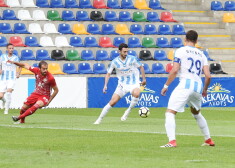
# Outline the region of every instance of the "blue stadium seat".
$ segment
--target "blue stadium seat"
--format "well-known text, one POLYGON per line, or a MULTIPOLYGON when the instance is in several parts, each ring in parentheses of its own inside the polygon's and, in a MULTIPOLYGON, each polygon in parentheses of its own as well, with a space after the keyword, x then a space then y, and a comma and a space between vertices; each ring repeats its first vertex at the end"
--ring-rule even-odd
POLYGON ((35 67, 39 67, 39 63, 35 63, 31 66, 35 67))
POLYGON ((120 55, 118 51, 119 50, 112 50, 110 54, 110 60, 112 60, 120 55))
POLYGON ((41 45, 39 45, 36 37, 31 36, 27 36, 26 38, 25 36, 25 45, 31 47, 41 47, 41 45))
POLYGON ((226 1, 224 5, 224 10, 227 11, 235 11, 235 2, 233 1, 226 1))
POLYGON ((139 61, 139 59, 138 56, 135 50, 128 50, 128 55, 131 55, 137 57, 139 61))
POLYGON ((102 34, 107 35, 113 34, 117 34, 115 31, 115 29, 113 25, 111 24, 103 24, 102 27, 102 31, 101 29, 102 34))
POLYGON ((129 37, 128 40, 128 47, 131 48, 135 48, 142 47, 140 40, 138 37, 129 37))
POLYGON ((71 38, 70 36, 70 45, 74 47, 84 47, 83 42, 82 44, 82 39, 80 37, 76 36, 72 36, 71 38))
POLYGON ((93 70, 95 74, 106 74, 107 72, 107 71, 104 64, 102 63, 95 63, 93 66, 93 70))
POLYGON ((172 33, 175 35, 185 35, 186 34, 185 31, 184 26, 179 24, 175 25, 173 25, 172 29, 172 33))
POLYGON ((2 55, 2 51, 0 49, 0 57, 2 55))
POLYGON ((95 37, 89 36, 91 37, 85 37, 84 42, 84 46, 87 47, 99 47, 99 46, 95 37))
POLYGON ((37 50, 36 53, 36 60, 40 61, 43 60, 52 60, 47 50, 41 49, 39 50, 37 50))
POLYGON ((149 3, 149 8, 151 8, 155 10, 166 10, 161 6, 161 2, 158 0, 150 0, 149 3))
POLYGON ((35 60, 35 57, 33 51, 28 49, 23 50, 21 52, 21 56, 20 60, 35 60))
POLYGON ((93 72, 89 63, 79 63, 78 66, 78 73, 81 74, 92 74, 95 72, 93 72))
POLYGON ((50 7, 48 1, 49 0, 36 0, 36 6, 40 7, 41 8, 49 8, 50 7))
POLYGON ((166 74, 167 73, 164 68, 163 64, 159 63, 153 63, 152 66, 152 72, 155 74, 166 74))
POLYGON ((107 3, 107 7, 114 9, 120 9, 121 8, 119 4, 118 0, 108 0, 107 3))
POLYGON ((156 27, 154 24, 147 24, 146 26, 145 24, 144 33, 145 35, 149 35, 158 34, 156 27))
POLYGON ((9 23, 0 23, 0 32, 4 34, 14 34, 14 32, 13 32, 9 23))
POLYGON ((132 24, 130 27, 130 32, 134 34, 144 34, 142 27, 140 24, 132 24))
POLYGON ((133 20, 130 13, 127 11, 122 11, 120 12, 119 13, 119 21, 122 22, 129 22, 133 21, 133 20))
POLYGON ((78 74, 78 70, 77 72, 75 64, 71 63, 65 63, 63 66, 63 72, 69 74, 78 74))
POLYGON ((87 27, 87 32, 93 34, 103 34, 101 32, 98 24, 89 24, 87 27))
POLYGON ((106 50, 97 50, 96 53, 96 61, 110 60, 109 56, 106 50))
POLYGON ((167 58, 167 55, 165 51, 163 50, 155 50, 154 54, 154 58, 155 60, 164 61, 169 61, 171 60, 167 58))
POLYGON ((81 55, 81 59, 86 60, 95 60, 95 58, 93 52, 90 50, 82 50, 81 55))
POLYGON ((79 21, 91 21, 93 20, 89 18, 87 11, 77 11, 76 14, 76 20, 79 21))
POLYGON ((172 33, 169 25, 165 24, 161 24, 163 25, 159 25, 158 29, 158 33, 161 35, 172 35, 172 33))
POLYGON ((207 50, 203 50, 204 55, 206 56, 208 61, 214 61, 214 59, 210 58, 209 54, 207 50))
POLYGON ((0 47, 5 47, 8 43, 6 37, 2 36, 0 36, 0 47))
POLYGON ((170 48, 170 46, 167 38, 165 37, 159 37, 161 38, 157 38, 157 46, 161 48, 170 48))
POLYGON ((79 8, 79 6, 76 0, 65 0, 65 8, 79 8))
POLYGON ((23 23, 15 23, 14 26, 14 33, 17 34, 30 34, 30 32, 28 32, 25 24, 23 23))
POLYGON ((158 13, 156 12, 148 12, 147 15, 147 20, 150 22, 162 22, 159 18, 158 13))
POLYGON ((58 32, 62 34, 74 34, 71 29, 70 25, 66 23, 62 23, 58 25, 58 32))
POLYGON ((104 19, 107 21, 116 21, 120 20, 118 19, 115 11, 107 11, 106 10, 104 19))
POLYGON ((62 0, 50 0, 50 7, 53 8, 64 8, 64 6, 62 0))
POLYGON ((218 11, 223 11, 224 9, 222 3, 219 1, 212 1, 211 4, 211 10, 218 11))
POLYGON ((62 20, 67 21, 75 21, 76 20, 74 15, 73 11, 68 10, 64 10, 62 13, 62 20))
POLYGON ((122 43, 126 43, 124 38, 122 37, 115 37, 113 41, 113 45, 117 47, 120 47, 118 46, 122 43))
POLYGON ((178 48, 184 46, 183 43, 182 39, 177 37, 173 37, 172 39, 171 37, 170 46, 173 48, 178 48))
POLYGON ((12 10, 6 9, 5 11, 4 9, 2 16, 2 20, 19 20, 16 16, 14 10, 12 10))
POLYGON ((152 73, 148 65, 149 64, 143 63, 142 65, 144 69, 146 75, 147 74, 152 74, 152 73))
MULTIPOLYGON (((19 57, 18 51, 17 50, 13 50, 13 54, 19 57)), ((6 54, 8 54, 8 51, 6 51, 6 54)))
POLYGON ((79 8, 94 8, 92 5, 90 0, 79 0, 79 8))
POLYGON ((122 0, 121 3, 121 8, 124 9, 136 9, 133 4, 132 0, 122 0))

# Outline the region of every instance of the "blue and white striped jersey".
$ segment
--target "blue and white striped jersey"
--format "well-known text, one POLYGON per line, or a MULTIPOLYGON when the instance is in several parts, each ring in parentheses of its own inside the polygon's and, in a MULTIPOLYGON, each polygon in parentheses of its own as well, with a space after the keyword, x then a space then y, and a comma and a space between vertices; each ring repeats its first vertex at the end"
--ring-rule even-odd
POLYGON ((2 74, 0 76, 0 80, 12 80, 16 79, 16 67, 18 67, 14 64, 7 63, 8 60, 15 61, 15 62, 19 62, 19 57, 13 54, 10 58, 8 55, 9 54, 2 54, 0 57, 0 61, 2 72, 2 74))
POLYGON ((113 60, 112 61, 110 66, 107 72, 111 74, 114 68, 116 69, 116 75, 118 78, 118 82, 123 84, 132 85, 140 83, 140 73, 138 69, 138 68, 143 65, 138 61, 136 57, 131 55, 127 55, 126 59, 123 62, 120 58, 120 56, 117 57, 113 60))

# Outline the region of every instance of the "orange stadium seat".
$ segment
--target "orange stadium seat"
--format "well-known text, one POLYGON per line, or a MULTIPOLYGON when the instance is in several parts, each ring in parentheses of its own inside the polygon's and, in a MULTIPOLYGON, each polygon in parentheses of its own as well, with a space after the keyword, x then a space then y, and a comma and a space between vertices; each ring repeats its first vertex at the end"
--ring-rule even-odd
POLYGON ((66 73, 62 72, 60 65, 57 63, 49 63, 48 66, 48 71, 52 74, 64 74, 66 73))
POLYGON ((224 13, 223 16, 223 22, 234 23, 235 21, 235 17, 233 13, 224 13))
POLYGON ((19 74, 26 75, 33 75, 33 72, 29 71, 28 69, 22 68, 21 73, 19 74))
POLYGON ((136 0, 134 4, 135 8, 140 9, 152 9, 148 7, 146 0, 136 0))
POLYGON ((73 33, 78 34, 88 34, 86 35, 91 34, 87 32, 85 28, 84 24, 74 24, 72 30, 73 33))
POLYGON ((126 24, 117 24, 116 27, 116 31, 115 29, 116 33, 117 33, 121 35, 128 34, 129 35, 133 35, 129 30, 126 24))
POLYGON ((170 50, 168 53, 167 58, 171 60, 174 60, 174 50, 170 50))

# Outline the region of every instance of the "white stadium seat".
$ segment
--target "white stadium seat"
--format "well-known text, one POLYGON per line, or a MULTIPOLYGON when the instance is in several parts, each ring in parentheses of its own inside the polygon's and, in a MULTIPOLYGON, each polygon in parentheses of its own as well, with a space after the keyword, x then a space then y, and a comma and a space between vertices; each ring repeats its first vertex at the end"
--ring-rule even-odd
POLYGON ((33 13, 33 20, 48 20, 45 15, 46 14, 42 11, 44 10, 34 10, 33 13))
POLYGON ((57 36, 55 39, 55 46, 58 47, 71 47, 69 44, 69 43, 66 37, 64 36, 57 36))
POLYGON ((21 7, 21 6, 18 0, 7 0, 7 5, 11 7, 21 7))
POLYGON ((47 23, 45 24, 44 25, 44 26, 43 30, 45 34, 58 34, 59 33, 56 28, 54 24, 52 23, 47 23))
POLYGON ((21 20, 33 20, 28 10, 19 10, 18 13, 18 18, 21 20))
POLYGON ((34 0, 21 0, 21 6, 24 7, 37 7, 34 2, 34 0))
POLYGON ((44 47, 54 47, 55 46, 51 38, 52 37, 46 36, 42 36, 40 39, 40 45, 44 47))
POLYGON ((44 33, 41 28, 41 27, 39 23, 30 23, 29 26, 29 32, 33 34, 40 33, 44 33))

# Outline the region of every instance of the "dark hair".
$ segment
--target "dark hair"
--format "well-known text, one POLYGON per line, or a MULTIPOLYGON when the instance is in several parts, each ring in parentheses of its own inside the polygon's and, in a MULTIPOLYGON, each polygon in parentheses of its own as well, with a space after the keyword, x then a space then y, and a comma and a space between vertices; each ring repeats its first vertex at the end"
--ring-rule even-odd
POLYGON ((196 43, 198 38, 198 33, 197 32, 193 30, 189 30, 186 34, 186 40, 188 41, 192 41, 190 42, 196 43))
POLYGON ((38 66, 40 69, 42 65, 48 65, 48 63, 44 61, 40 61, 38 66))
POLYGON ((8 46, 12 46, 10 45, 15 46, 13 44, 9 43, 6 45, 6 48, 8 48, 8 46))
POLYGON ((121 52, 122 48, 128 48, 128 45, 124 43, 122 43, 119 45, 119 49, 121 52))

